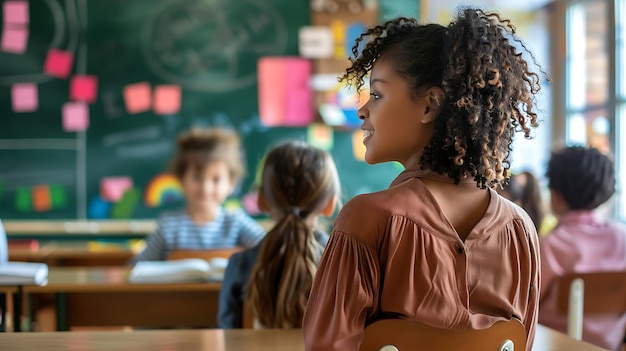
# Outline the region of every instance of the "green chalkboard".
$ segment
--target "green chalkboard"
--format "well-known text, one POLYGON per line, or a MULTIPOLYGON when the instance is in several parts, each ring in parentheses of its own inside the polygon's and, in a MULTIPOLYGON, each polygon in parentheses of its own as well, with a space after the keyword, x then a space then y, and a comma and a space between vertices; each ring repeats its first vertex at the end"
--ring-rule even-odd
MULTIPOLYGON (((0 219, 43 219, 100 218, 105 204, 107 216, 153 218, 163 210, 183 206, 179 201, 151 208, 143 201, 147 186, 154 177, 165 170, 172 155, 176 136, 181 132, 195 126, 223 126, 237 129, 244 140, 249 175, 234 195, 240 198, 249 189, 257 163, 272 144, 288 138, 306 139, 306 128, 266 128, 258 120, 256 62, 261 56, 297 55, 297 29, 309 23, 309 0, 41 0, 29 2, 28 47, 23 54, 0 52, 0 133, 0 219), (70 79, 53 78, 43 73, 44 60, 50 48, 62 49, 75 54, 71 74, 88 74, 98 77, 98 99, 89 106, 89 128, 83 132, 68 132, 63 129, 61 108, 69 101, 70 79), (123 91, 125 86, 145 81, 153 87, 162 84, 176 84, 182 88, 181 111, 171 115, 157 115, 152 112, 129 114, 124 105, 123 91), (126 200, 136 203, 130 207, 98 203, 101 178, 130 176, 136 189, 126 200), (13 112, 11 95, 13 83, 35 83, 38 89, 39 106, 35 112, 13 112), (51 197, 42 204, 36 193, 41 185, 49 186, 51 197)), ((350 131, 335 131, 332 152, 338 165, 344 192, 344 200, 357 194, 385 188, 398 172, 398 167, 392 164, 369 166, 352 156, 352 136, 350 131)))

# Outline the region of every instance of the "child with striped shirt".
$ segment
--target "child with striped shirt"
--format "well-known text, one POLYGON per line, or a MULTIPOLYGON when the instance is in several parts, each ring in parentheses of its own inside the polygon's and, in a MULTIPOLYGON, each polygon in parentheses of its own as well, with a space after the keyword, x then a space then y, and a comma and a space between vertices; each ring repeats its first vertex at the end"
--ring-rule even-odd
POLYGON ((252 247, 260 241, 266 231, 253 219, 241 210, 225 210, 222 205, 243 175, 244 171, 240 147, 240 139, 235 132, 217 128, 215 129, 194 129, 179 136, 176 154, 172 163, 172 171, 180 180, 186 201, 186 209, 165 213, 159 217, 156 231, 147 237, 145 249, 135 257, 133 261, 156 260, 165 260, 170 252, 177 249, 207 249, 240 246, 245 248, 252 247))

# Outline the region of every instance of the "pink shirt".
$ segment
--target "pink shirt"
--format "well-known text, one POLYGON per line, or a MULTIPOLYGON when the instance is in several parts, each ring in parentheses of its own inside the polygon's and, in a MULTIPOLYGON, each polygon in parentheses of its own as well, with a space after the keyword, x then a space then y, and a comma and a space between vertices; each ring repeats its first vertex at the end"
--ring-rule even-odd
POLYGON ((539 256, 538 239, 533 222, 524 211, 492 190, 488 190, 491 198, 485 214, 463 242, 440 209, 438 204, 420 178, 452 181, 445 176, 418 170, 407 170, 400 174, 388 190, 357 196, 346 204, 337 218, 333 231, 317 272, 304 318, 303 326, 306 351, 357 351, 361 343, 365 326, 381 318, 402 318, 416 320, 438 328, 459 329, 469 328, 484 329, 499 320, 520 319, 526 327, 528 338, 527 351, 532 347, 537 317, 539 286, 539 256))
MULTIPOLYGON (((566 332, 567 328, 567 315, 557 312, 558 278, 568 273, 582 273, 600 271, 613 271, 626 269, 626 233, 624 228, 612 222, 602 220, 591 211, 575 211, 561 216, 557 227, 549 234, 540 240, 542 285, 540 299, 539 323, 554 329, 566 332)), ((583 322, 583 340, 611 350, 620 350, 626 327, 626 313, 625 315, 591 316, 585 316, 583 322)))

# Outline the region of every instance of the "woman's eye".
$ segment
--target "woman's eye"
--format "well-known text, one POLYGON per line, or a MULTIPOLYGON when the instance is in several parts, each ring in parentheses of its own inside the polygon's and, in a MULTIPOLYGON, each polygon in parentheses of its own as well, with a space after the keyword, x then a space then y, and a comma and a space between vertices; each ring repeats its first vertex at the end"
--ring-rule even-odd
POLYGON ((370 95, 374 100, 378 100, 380 97, 380 95, 376 93, 370 93, 370 95))

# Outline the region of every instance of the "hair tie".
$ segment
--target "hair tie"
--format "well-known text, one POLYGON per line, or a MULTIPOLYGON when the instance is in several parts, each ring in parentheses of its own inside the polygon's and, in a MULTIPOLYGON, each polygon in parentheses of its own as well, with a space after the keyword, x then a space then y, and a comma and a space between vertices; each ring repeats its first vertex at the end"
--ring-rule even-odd
POLYGON ((292 214, 298 217, 300 217, 300 209, 298 207, 294 206, 287 208, 286 213, 287 214, 292 214))

